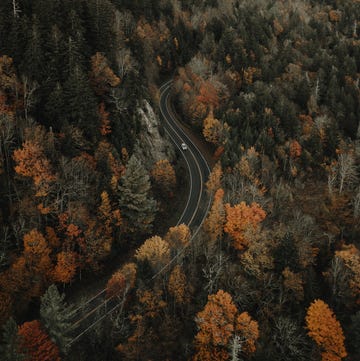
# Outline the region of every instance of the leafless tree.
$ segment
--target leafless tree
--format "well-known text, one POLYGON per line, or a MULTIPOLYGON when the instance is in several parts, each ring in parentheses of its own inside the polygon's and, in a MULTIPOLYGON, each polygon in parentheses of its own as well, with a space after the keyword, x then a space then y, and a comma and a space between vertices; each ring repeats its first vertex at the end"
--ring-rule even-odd
POLYGON ((15 18, 18 17, 20 12, 21 12, 19 8, 18 1, 16 0, 12 0, 13 11, 13 15, 15 18))
POLYGON ((131 12, 127 10, 126 11, 120 12, 116 12, 115 24, 115 28, 119 31, 123 32, 126 38, 129 38, 134 30, 136 25, 135 20, 131 12))
POLYGON ((207 260, 206 264, 202 270, 205 278, 207 282, 205 288, 209 294, 214 293, 217 289, 217 285, 220 278, 224 270, 227 260, 227 258, 221 253, 213 256, 206 255, 207 260))
POLYGON ((273 333, 273 341, 276 351, 276 360, 283 361, 295 360, 298 361, 304 361, 309 359, 309 346, 306 337, 304 333, 296 323, 292 320, 288 318, 281 317, 275 321, 273 333))
POLYGON ((28 116, 29 112, 36 102, 35 93, 38 88, 38 84, 35 82, 30 81, 26 76, 23 76, 21 80, 22 80, 23 92, 24 115, 26 121, 28 120, 28 116))
POLYGON ((335 256, 332 260, 330 270, 326 274, 326 278, 329 283, 331 290, 332 297, 334 302, 340 302, 347 296, 348 292, 348 279, 349 275, 348 271, 340 257, 335 256))
POLYGON ((138 73, 138 65, 136 60, 132 57, 130 49, 126 48, 123 48, 118 51, 116 55, 116 59, 118 67, 118 73, 121 78, 125 77, 125 76, 131 72, 138 73))
POLYGON ((338 167, 339 187, 339 191, 340 195, 343 191, 345 185, 352 186, 358 180, 356 166, 354 156, 350 153, 343 153, 338 156, 338 167))
POLYGON ((240 337, 240 336, 235 334, 233 338, 230 343, 229 352, 230 360, 233 361, 239 361, 241 360, 239 355, 242 349, 242 341, 240 337))

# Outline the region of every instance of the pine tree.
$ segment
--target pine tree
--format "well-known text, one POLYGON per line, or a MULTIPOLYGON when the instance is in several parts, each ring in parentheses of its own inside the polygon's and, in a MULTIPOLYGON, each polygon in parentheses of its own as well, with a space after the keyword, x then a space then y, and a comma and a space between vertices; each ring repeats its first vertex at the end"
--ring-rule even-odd
POLYGON ((64 85, 64 98, 66 106, 64 110, 65 115, 69 121, 76 125, 79 125, 86 129, 89 135, 95 133, 95 127, 97 127, 97 122, 96 101, 88 80, 85 74, 82 70, 80 66, 76 65, 64 85), (94 130, 91 132, 88 130, 90 129, 94 130))
POLYGON ((132 233, 143 234, 149 233, 152 228, 152 223, 154 219, 156 210, 156 201, 149 195, 150 191, 150 180, 148 175, 140 160, 134 155, 130 157, 125 174, 120 180, 120 184, 118 188, 119 200, 119 206, 124 220, 124 224, 128 232, 132 233))
POLYGON ((58 81, 53 89, 49 95, 47 102, 45 106, 45 114, 47 118, 48 123, 53 125, 56 128, 53 130, 59 131, 63 124, 63 111, 66 106, 63 90, 61 85, 58 81))
POLYGON ((40 314, 42 323, 47 330, 49 335, 56 343, 62 352, 66 353, 68 349, 68 344, 71 338, 66 335, 71 325, 71 321, 74 315, 74 311, 72 307, 67 306, 64 301, 65 295, 60 293, 55 285, 51 285, 41 298, 40 314))
POLYGON ((25 356, 20 353, 18 349, 19 345, 18 332, 18 327, 16 323, 12 317, 2 326, 2 342, 0 348, 0 359, 8 361, 20 361, 25 360, 25 356))

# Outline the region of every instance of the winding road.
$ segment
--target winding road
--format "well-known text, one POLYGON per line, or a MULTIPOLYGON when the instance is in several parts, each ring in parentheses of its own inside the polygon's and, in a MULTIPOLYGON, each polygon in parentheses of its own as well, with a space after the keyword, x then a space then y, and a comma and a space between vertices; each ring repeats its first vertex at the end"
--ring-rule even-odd
POLYGON ((210 173, 210 168, 205 158, 198 148, 193 142, 184 130, 178 121, 172 109, 170 101, 171 94, 172 80, 170 80, 160 88, 160 100, 159 104, 160 110, 164 119, 164 127, 166 132, 173 143, 180 151, 187 165, 188 171, 190 188, 187 203, 180 218, 179 219, 177 225, 184 223, 193 231, 193 234, 197 232, 208 212, 210 204, 210 200, 205 190, 205 185, 210 173), (181 147, 182 142, 186 144, 189 149, 183 150, 181 147))
MULTIPOLYGON (((192 232, 191 240, 194 239, 207 215, 211 204, 211 199, 205 189, 205 185, 210 173, 210 168, 204 156, 185 131, 177 119, 175 113, 172 109, 171 104, 171 95, 172 79, 160 86, 160 100, 159 105, 161 113, 164 119, 164 127, 167 134, 174 145, 181 153, 186 163, 189 179, 189 191, 185 208, 182 212, 177 224, 184 224, 188 225, 192 232), (182 142, 187 145, 187 149, 183 150, 181 146, 182 142)), ((70 347, 97 324, 116 309, 122 306, 116 298, 117 297, 106 298, 106 289, 102 289, 98 294, 89 299, 78 308, 72 325, 69 331, 72 337, 68 345, 70 347)), ((180 252, 156 274, 152 278, 156 278, 176 260, 182 252, 180 252)))

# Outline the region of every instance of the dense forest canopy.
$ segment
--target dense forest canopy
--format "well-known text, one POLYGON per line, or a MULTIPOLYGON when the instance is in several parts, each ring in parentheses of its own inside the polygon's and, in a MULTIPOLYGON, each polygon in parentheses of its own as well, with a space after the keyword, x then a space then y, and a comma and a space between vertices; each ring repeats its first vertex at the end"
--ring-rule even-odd
POLYGON ((207 360, 330 361, 360 359, 360 61, 360 0, 271 0, 1 0, 0 5, 0 320, 1 329, 0 360, 207 360), (167 140, 159 120, 160 85, 173 78, 172 102, 185 127, 196 133, 199 142, 207 143, 207 155, 214 166, 205 187, 212 201, 208 216, 195 238, 185 224, 174 226, 177 208, 188 188, 181 156, 173 149, 166 158, 152 159, 143 141, 149 136, 144 117, 155 122, 166 149, 167 140), (81 300, 73 295, 93 284, 100 276, 108 278, 106 297, 120 306, 72 345, 73 327, 81 300), (112 277, 107 273, 111 263, 117 265, 112 277))

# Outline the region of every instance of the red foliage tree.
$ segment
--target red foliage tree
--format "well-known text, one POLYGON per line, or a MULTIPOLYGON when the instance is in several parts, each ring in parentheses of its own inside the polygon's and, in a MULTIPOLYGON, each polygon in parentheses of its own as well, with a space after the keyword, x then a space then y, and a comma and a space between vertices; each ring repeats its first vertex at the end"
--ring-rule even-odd
POLYGON ((19 339, 19 346, 20 352, 26 355, 26 361, 59 361, 61 360, 58 347, 55 343, 51 341, 48 335, 44 330, 41 324, 38 320, 35 320, 30 322, 26 322, 20 326, 18 331, 19 339))

